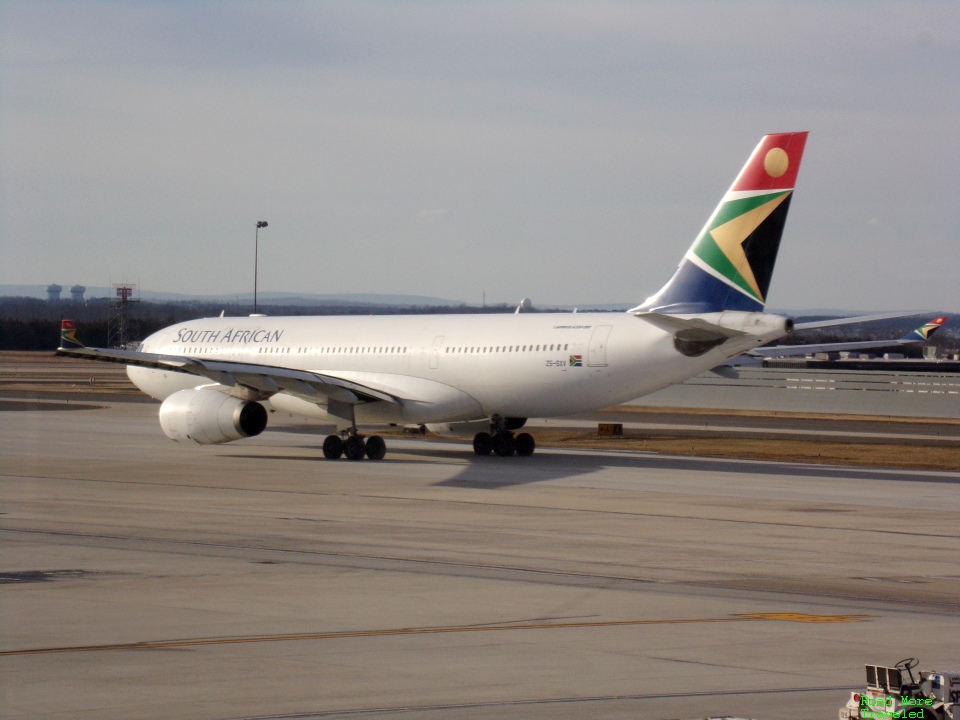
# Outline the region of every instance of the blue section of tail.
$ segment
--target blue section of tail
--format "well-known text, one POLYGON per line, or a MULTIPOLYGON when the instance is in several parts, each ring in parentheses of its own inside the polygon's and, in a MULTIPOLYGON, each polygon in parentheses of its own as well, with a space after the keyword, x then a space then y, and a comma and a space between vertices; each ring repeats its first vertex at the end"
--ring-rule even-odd
POLYGON ((634 310, 638 311, 677 314, 688 314, 718 312, 726 310, 750 312, 763 312, 764 306, 753 298, 732 288, 729 284, 718 279, 685 258, 670 279, 659 292, 634 310))

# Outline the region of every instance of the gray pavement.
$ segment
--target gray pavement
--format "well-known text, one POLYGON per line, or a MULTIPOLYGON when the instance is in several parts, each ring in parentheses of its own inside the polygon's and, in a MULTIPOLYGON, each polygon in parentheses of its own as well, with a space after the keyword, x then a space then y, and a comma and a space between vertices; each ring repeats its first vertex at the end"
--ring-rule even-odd
POLYGON ((222 447, 187 447, 167 441, 158 427, 155 405, 127 403, 69 409, 52 402, 47 410, 16 404, 0 412, 2 531, 0 660, 4 718, 341 718, 698 718, 724 715, 759 718, 831 718, 863 679, 863 665, 919 656, 924 668, 957 669, 960 616, 960 473, 865 469, 674 457, 643 453, 542 450, 529 459, 476 458, 467 444, 392 439, 384 462, 324 461, 317 436, 278 431, 222 447))

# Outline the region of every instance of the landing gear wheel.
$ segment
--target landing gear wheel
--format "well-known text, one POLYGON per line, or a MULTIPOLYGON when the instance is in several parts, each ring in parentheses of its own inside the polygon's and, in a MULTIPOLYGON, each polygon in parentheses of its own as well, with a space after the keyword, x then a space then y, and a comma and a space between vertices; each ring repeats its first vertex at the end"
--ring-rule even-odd
POLYGON ((535 450, 535 442, 533 437, 528 433, 521 433, 515 437, 516 454, 521 457, 528 457, 533 455, 535 450))
POLYGON ((489 456, 493 449, 493 438, 488 432, 480 432, 475 435, 473 442, 474 453, 479 456, 489 456))
POLYGON ((382 460, 386 453, 386 445, 384 440, 379 436, 370 436, 366 442, 366 455, 371 460, 382 460))
POLYGON ((324 440, 323 447, 323 454, 326 459, 338 459, 342 456, 344 449, 344 444, 340 437, 336 435, 330 435, 324 440))
POLYGON ((516 452, 516 444, 512 433, 506 431, 502 431, 497 433, 493 440, 493 450, 496 455, 500 457, 510 457, 516 452))
POLYGON ((344 444, 344 452, 348 460, 355 461, 362 460, 365 454, 366 450, 363 438, 359 436, 354 435, 347 438, 344 444))

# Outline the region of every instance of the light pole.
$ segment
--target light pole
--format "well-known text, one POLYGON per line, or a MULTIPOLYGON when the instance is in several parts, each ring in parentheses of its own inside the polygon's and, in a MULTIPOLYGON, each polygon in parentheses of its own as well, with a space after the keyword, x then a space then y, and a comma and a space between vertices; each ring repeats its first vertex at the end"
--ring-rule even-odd
POLYGON ((254 290, 254 315, 257 315, 257 279, 258 257, 258 237, 259 229, 269 226, 266 221, 259 221, 256 223, 255 238, 255 267, 254 290))

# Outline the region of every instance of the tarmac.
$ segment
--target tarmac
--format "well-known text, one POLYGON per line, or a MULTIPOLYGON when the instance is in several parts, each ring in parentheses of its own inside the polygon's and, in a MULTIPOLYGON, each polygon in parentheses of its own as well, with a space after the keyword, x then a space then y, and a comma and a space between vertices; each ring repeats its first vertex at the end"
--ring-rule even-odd
MULTIPOLYGON (((90 400, 0 404, 2 539, 0 658, 3 718, 696 718, 732 716, 765 720, 834 718, 853 690, 864 687, 864 664, 887 664, 916 655, 923 669, 960 670, 956 640, 960 633, 960 473, 874 469, 679 457, 640 452, 540 450, 531 458, 478 458, 467 444, 390 437, 384 462, 325 461, 317 437, 284 426, 232 445, 200 447, 178 445, 162 436, 154 404, 90 400)), ((920 425, 895 430, 906 435, 927 433, 920 425)))

